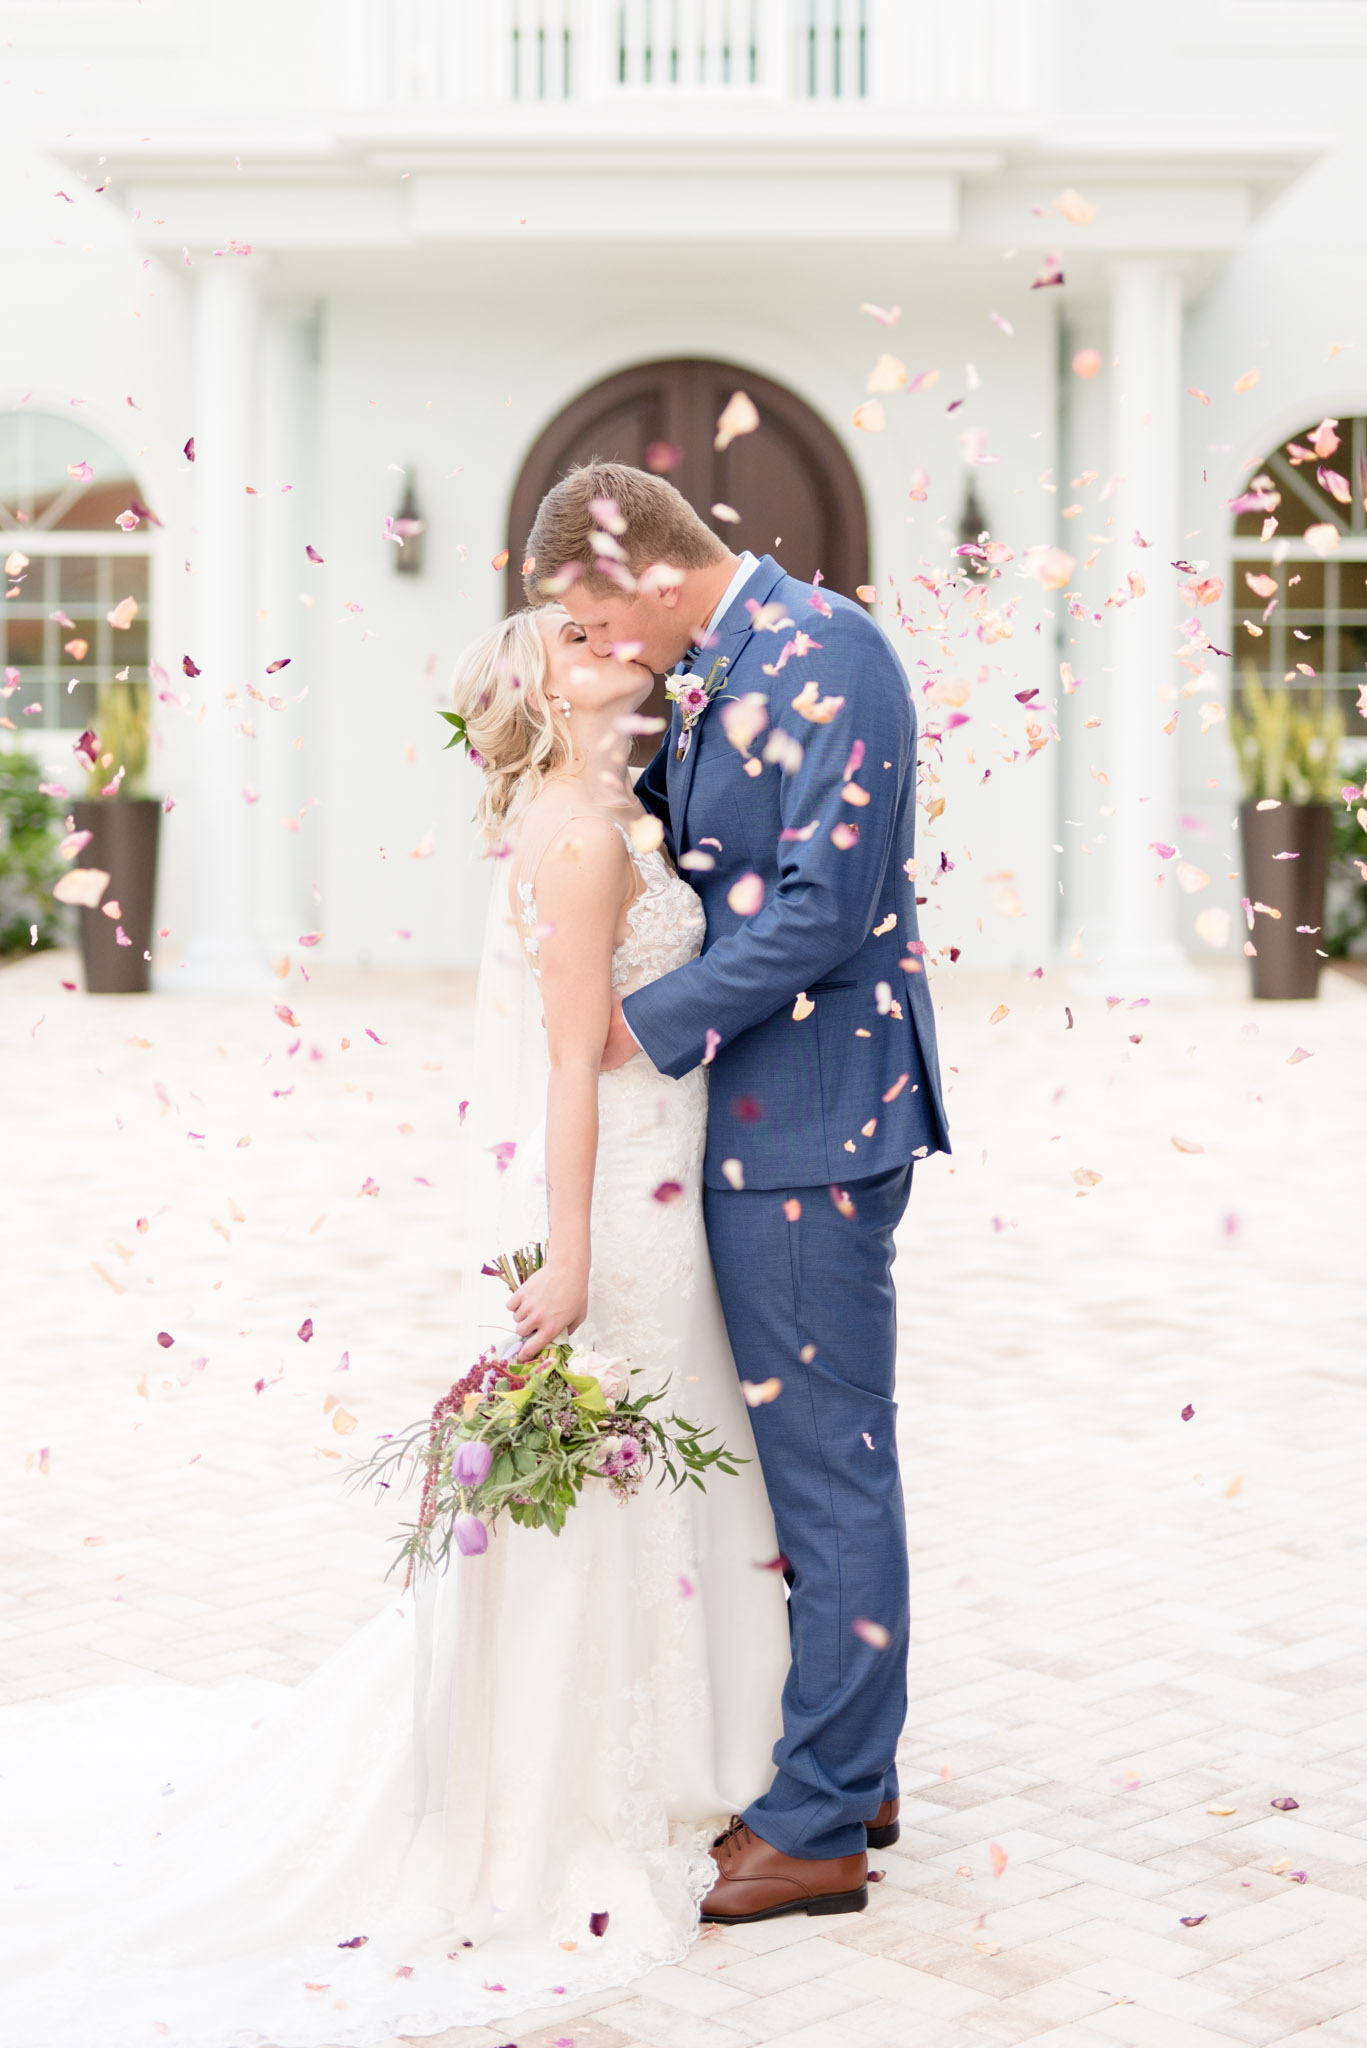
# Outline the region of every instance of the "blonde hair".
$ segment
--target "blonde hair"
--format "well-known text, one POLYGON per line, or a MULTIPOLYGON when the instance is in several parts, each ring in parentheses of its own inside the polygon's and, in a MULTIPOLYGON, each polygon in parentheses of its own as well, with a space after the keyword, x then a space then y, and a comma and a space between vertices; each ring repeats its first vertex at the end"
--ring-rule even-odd
POLYGON ((572 470, 542 498, 525 549, 534 566, 523 574, 527 597, 534 600, 541 580, 572 565, 580 571, 585 589, 612 590, 616 582, 603 571, 592 541, 602 530, 593 510, 595 501, 611 501, 624 523, 620 545, 633 572, 659 561, 681 569, 706 567, 725 558, 726 546, 675 487, 659 476, 625 464, 595 458, 572 470))
POLYGON ((539 619, 552 606, 513 612, 460 655, 453 678, 453 708, 463 716, 472 753, 485 778, 475 817, 487 841, 495 840, 514 812, 530 801, 547 777, 569 763, 573 754, 568 731, 551 704, 548 688, 549 664, 539 619))

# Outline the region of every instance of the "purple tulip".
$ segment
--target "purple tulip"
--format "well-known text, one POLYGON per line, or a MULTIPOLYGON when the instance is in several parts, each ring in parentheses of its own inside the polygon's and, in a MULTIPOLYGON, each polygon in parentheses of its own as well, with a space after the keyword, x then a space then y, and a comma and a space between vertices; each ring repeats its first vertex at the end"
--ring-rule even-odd
POLYGON ((455 1518, 453 1526, 454 1541, 459 1552, 466 1557, 484 1553, 488 1546, 488 1534, 486 1526, 479 1517, 468 1513, 462 1513, 455 1518))
POLYGON ((456 1454, 454 1462, 454 1476, 457 1484, 464 1488, 475 1488, 481 1486, 488 1477, 492 1460, 491 1449, 484 1441, 463 1441, 456 1454))

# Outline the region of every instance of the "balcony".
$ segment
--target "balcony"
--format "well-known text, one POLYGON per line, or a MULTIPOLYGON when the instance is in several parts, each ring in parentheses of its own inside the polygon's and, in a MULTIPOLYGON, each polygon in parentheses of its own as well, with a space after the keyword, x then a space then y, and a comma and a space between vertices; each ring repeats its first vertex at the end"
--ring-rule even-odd
POLYGON ((525 117, 545 108, 577 103, 633 114, 833 104, 855 116, 872 106, 947 114, 1027 114, 1037 107, 1052 70, 1055 0, 979 0, 971 14, 950 9, 942 0, 484 0, 351 0, 347 98, 353 110, 516 110, 525 117))

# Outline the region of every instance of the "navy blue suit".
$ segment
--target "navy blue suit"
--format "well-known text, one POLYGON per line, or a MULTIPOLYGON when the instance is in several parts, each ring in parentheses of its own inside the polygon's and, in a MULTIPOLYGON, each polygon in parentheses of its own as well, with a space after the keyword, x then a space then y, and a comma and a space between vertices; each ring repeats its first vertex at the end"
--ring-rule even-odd
POLYGON ((745 1380, 781 1379, 782 1394, 751 1412, 789 1582, 792 1655, 775 1783, 744 1816, 761 1838, 794 1855, 838 1856, 863 1848, 862 1822, 897 1791, 895 1749, 905 1715, 908 1630, 905 1524, 896 1455, 893 1233, 907 1203, 914 1160, 948 1147, 932 1009, 917 926, 915 873, 916 719, 905 674, 881 631, 855 604, 792 578, 766 556, 691 666, 701 676, 726 656, 724 691, 701 716, 681 761, 679 712, 637 792, 665 825, 672 854, 710 853, 712 869, 684 868, 706 910, 707 934, 700 957, 628 996, 623 1009, 633 1032, 660 1071, 679 1077, 713 1055, 704 1181, 708 1234, 732 1347, 745 1380), (777 728, 802 750, 753 774, 725 731, 723 706, 751 693, 764 697, 769 724, 748 749, 753 763, 777 728), (763 906, 748 914, 731 909, 727 894, 745 874, 764 882, 763 906), (755 632, 747 603, 779 605, 791 625, 755 632), (796 630, 814 644, 773 673, 796 630), (802 702, 825 700, 815 721, 793 705, 813 678, 802 702))

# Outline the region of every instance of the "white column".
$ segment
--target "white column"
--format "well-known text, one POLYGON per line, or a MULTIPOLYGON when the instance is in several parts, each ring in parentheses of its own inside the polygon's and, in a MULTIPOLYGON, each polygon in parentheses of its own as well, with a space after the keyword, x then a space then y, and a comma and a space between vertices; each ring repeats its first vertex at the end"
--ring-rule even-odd
POLYGON ((180 983, 194 987, 226 990, 263 985, 269 978, 255 932, 252 882, 254 830, 253 807, 244 794, 258 779, 258 744, 240 735, 240 724, 261 709, 247 696, 247 682, 256 680, 255 635, 257 596, 254 513, 260 501, 246 494, 249 482, 257 488, 255 418, 258 281, 251 258, 201 253, 196 263, 195 531, 191 552, 195 599, 193 659, 203 673, 195 683, 196 711, 194 803, 195 889, 193 930, 180 983))
POLYGON ((1171 262, 1160 257, 1127 257, 1113 262, 1110 283, 1111 389, 1110 456, 1112 473, 1122 478, 1114 502, 1124 543, 1113 551, 1118 583, 1132 567, 1144 577, 1146 595, 1128 602, 1115 618, 1110 685, 1104 713, 1114 815, 1109 822, 1105 977, 1118 994, 1196 986, 1197 980, 1177 940, 1176 884, 1169 864, 1151 850, 1151 841, 1175 843, 1178 782, 1178 740, 1161 729, 1178 705, 1159 691, 1183 679, 1175 659, 1177 619, 1172 561, 1181 554, 1179 485, 1181 300, 1179 275, 1171 262), (1135 529, 1152 545, 1144 551, 1129 544, 1135 529))
POLYGON ((257 842, 256 928, 268 957, 296 952, 298 936, 319 923, 309 904, 303 858, 304 832, 287 826, 286 818, 298 825, 312 753, 294 746, 310 732, 312 700, 295 701, 314 676, 315 613, 300 603, 300 592, 322 596, 322 572, 306 559, 314 447, 312 362, 316 330, 316 308, 296 301, 270 309, 263 322, 261 342, 260 577, 261 593, 255 668, 256 685, 267 696, 286 700, 284 713, 253 702, 249 710, 257 735, 259 803, 253 807, 257 842), (268 664, 287 656, 290 668, 269 676, 268 664))

